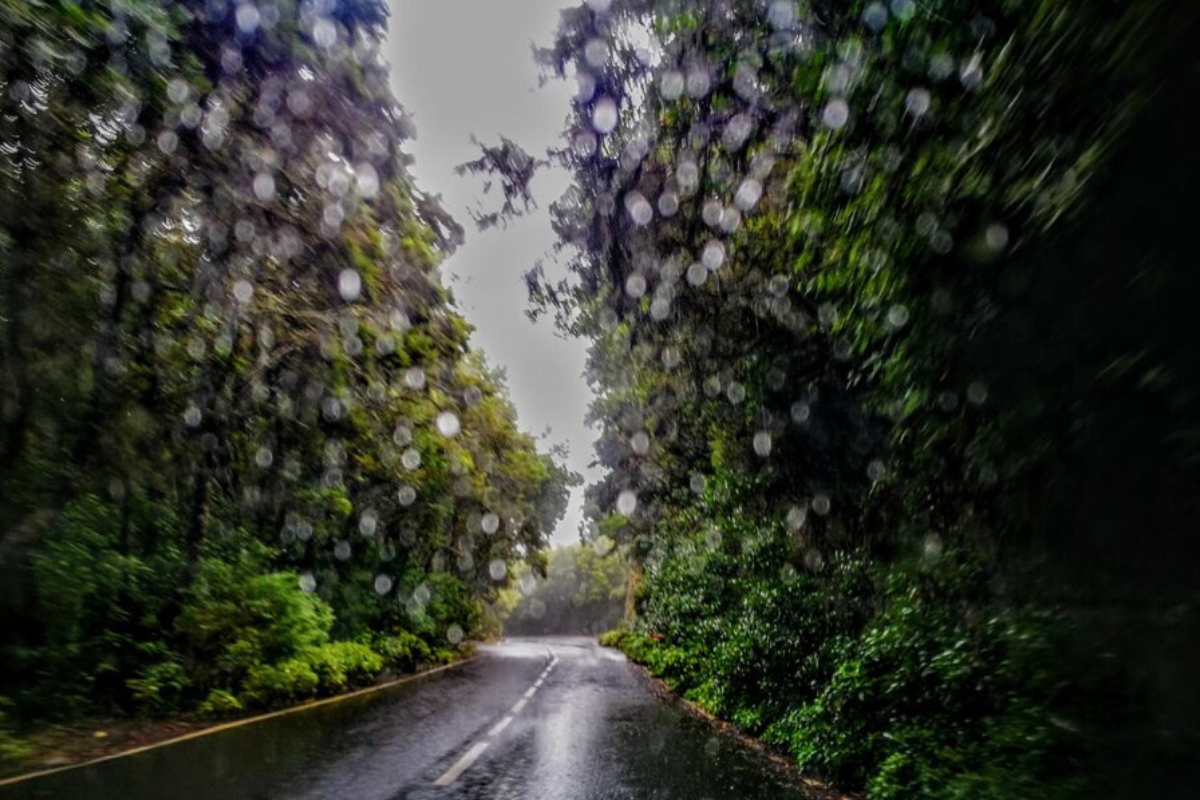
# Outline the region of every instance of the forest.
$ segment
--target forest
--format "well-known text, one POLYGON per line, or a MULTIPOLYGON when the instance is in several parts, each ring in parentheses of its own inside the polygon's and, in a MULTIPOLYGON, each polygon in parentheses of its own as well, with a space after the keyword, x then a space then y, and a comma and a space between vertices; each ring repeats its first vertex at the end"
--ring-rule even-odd
MULTIPOLYGON (((143 0, 85 3, 6 1, 1 8, 0 121, 0 588, 5 621, 0 642, 0 713, 23 724, 103 713, 225 715, 329 694, 449 659, 480 633, 511 562, 541 550, 563 511, 574 476, 518 426, 501 377, 468 342, 469 329, 439 277, 439 264, 461 239, 461 228, 411 178, 401 144, 410 134, 379 51, 387 10, 377 2, 240 4, 143 0)), ((16 757, 22 749, 5 724, 0 751, 16 757)))
POLYGON ((574 88, 559 147, 532 155, 507 138, 460 169, 489 182, 480 228, 500 229, 535 206, 533 179, 545 169, 566 171, 571 188, 548 209, 558 241, 552 258, 527 268, 528 314, 546 334, 585 339, 599 479, 583 489, 586 522, 574 546, 548 549, 581 476, 520 426, 501 371, 487 363, 438 268, 468 234, 410 175, 411 121, 393 95, 381 51, 388 6, 379 0, 0 1, 0 577, 0 761, 21 759, 25 731, 94 714, 228 716, 324 696, 461 657, 473 641, 504 634, 597 633, 690 702, 784 755, 798 771, 870 798, 1164 797, 1199 778, 1200 566, 1194 542, 1200 515, 1200 245, 1192 210, 1199 207, 1200 7, 1178 0, 589 0, 563 9, 557 36, 534 50, 545 78, 574 88))

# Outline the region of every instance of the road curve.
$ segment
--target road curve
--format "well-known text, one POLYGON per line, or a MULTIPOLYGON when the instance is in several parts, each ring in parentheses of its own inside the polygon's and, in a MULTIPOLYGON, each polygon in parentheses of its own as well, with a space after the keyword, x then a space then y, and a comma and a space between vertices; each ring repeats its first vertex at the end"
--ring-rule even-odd
POLYGON ((0 789, 0 798, 83 798, 133 800, 148 798, 342 798, 390 800, 436 798, 507 798, 568 800, 572 798, 761 798, 804 797, 803 791, 756 755, 652 692, 648 680, 619 654, 583 638, 512 639, 482 647, 476 660, 421 681, 85 767, 69 770, 0 789))

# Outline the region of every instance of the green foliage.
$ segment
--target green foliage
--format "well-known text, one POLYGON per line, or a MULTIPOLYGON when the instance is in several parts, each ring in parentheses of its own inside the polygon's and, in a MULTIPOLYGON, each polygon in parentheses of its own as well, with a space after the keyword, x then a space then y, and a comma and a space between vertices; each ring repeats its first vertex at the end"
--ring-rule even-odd
POLYGON ((325 695, 336 694, 350 689, 369 685, 384 668, 386 658, 366 644, 351 642, 332 642, 309 650, 304 655, 304 659, 318 679, 318 692, 325 695))
POLYGON ((240 713, 244 708, 240 700, 230 691, 223 689, 215 689, 210 691, 206 698, 198 705, 197 711, 204 715, 217 717, 234 715, 240 713))
POLYGON ((185 694, 191 685, 191 679, 179 655, 171 652, 162 652, 166 649, 158 642, 144 647, 161 654, 164 659, 150 664, 139 671, 137 678, 126 679, 126 685, 139 708, 157 714, 167 713, 180 707, 185 694))
POLYGON ((196 669, 196 683, 200 688, 235 686, 257 667, 288 659, 309 648, 322 645, 328 640, 333 617, 330 607, 318 597, 301 589, 298 576, 293 573, 260 573, 261 548, 251 548, 257 552, 235 553, 230 560, 211 556, 200 559, 197 575, 177 622, 177 627, 190 657, 203 666, 196 669))
MULTIPOLYGON (((1097 658, 1048 659, 1050 644, 1077 632, 1063 621, 1099 602, 1136 614, 1148 604, 1191 602, 1200 574, 1178 566, 1195 530, 1197 469, 1195 385, 1200 384, 1193 313, 1173 298, 1196 293, 1196 239, 1180 210, 1196 204, 1195 126, 1163 148, 1159 139, 1198 94, 1192 38, 1200 15, 1168 0, 1106 8, 1081 0, 948 0, 936 3, 784 3, 732 2, 616 0, 566 16, 542 64, 562 78, 586 70, 595 92, 576 101, 556 163, 574 174, 573 188, 552 209, 570 276, 554 283, 539 269, 528 274, 534 316, 552 310, 561 330, 589 339, 598 461, 607 473, 586 492, 593 534, 611 537, 633 562, 633 630, 610 639, 685 695, 791 752, 805 768, 880 797, 1048 796, 1065 790, 1077 765, 1068 723, 1079 707, 1060 690, 1097 658), (1146 185, 1152 166, 1188 175, 1169 191, 1146 185), (596 114, 616 103, 611 130, 596 130, 596 114), (638 56, 641 35, 652 36, 655 59, 638 56), (1147 256, 1146 240, 1170 242, 1147 256), (1142 545, 1149 524, 1157 546, 1142 545), (597 39, 609 56, 596 64, 597 39)), ((494 161, 503 181, 528 180, 494 161)))
POLYGON ((10 724, 9 713, 12 703, 6 698, 0 696, 0 765, 16 765, 23 761, 30 753, 28 745, 15 735, 10 724))
POLYGON ((315 697, 321 681, 306 657, 297 657, 271 664, 256 664, 250 667, 237 700, 244 706, 263 708, 300 702, 315 697))
POLYGON ((601 633, 597 638, 598 644, 605 647, 620 649, 624 649, 624 643, 629 634, 627 630, 618 628, 601 633))
POLYGON ((420 664, 430 662, 433 654, 426 642, 414 634, 401 630, 395 636, 381 635, 372 642, 372 649, 379 654, 387 668, 402 672, 414 672, 420 664))
POLYGON ((488 566, 537 553, 564 511, 574 477, 519 426, 502 378, 469 343, 470 327, 455 308, 437 265, 461 240, 461 229, 433 197, 416 189, 402 145, 412 130, 396 103, 379 50, 386 36, 384 5, 373 1, 322 5, 280 0, 275 19, 229 47, 234 5, 203 0, 102 0, 88 4, 0 3, 0 142, 0 551, 5 627, 0 636, 0 690, 13 697, 23 719, 135 710, 158 714, 214 703, 225 713, 245 689, 249 704, 273 704, 372 680, 386 659, 394 670, 445 657, 448 629, 474 634, 499 587, 488 566), (314 14, 337 33, 330 47, 312 46, 314 14), (402 636, 377 657, 350 643, 402 636))

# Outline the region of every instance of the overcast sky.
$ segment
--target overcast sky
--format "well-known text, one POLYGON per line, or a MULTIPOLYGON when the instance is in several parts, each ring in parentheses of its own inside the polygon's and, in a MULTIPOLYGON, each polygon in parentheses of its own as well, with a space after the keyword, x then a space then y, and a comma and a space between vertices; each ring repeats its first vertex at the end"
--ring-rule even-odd
MULTIPOLYGON (((469 137, 494 144, 503 133, 537 156, 556 143, 569 109, 571 87, 557 81, 538 88, 538 70, 531 57, 531 44, 549 45, 562 7, 575 4, 570 0, 390 0, 392 11, 388 49, 394 92, 415 119, 418 138, 407 147, 416 159, 414 170, 421 190, 441 194, 445 205, 467 229, 467 242, 443 266, 443 272, 466 318, 477 328, 473 338, 492 364, 506 369, 509 389, 522 426, 539 437, 549 428, 546 444, 562 442, 570 448, 570 467, 590 480, 598 475, 588 470, 595 434, 582 423, 591 396, 582 376, 586 349, 583 341, 566 341, 557 336, 550 319, 533 325, 524 314, 527 302, 522 274, 550 251, 554 241, 546 209, 569 185, 564 172, 541 173, 533 185, 540 210, 504 229, 478 233, 466 212, 481 200, 479 179, 457 177, 452 168, 477 156, 469 137)), ((555 545, 577 540, 582 504, 582 489, 574 491, 568 514, 554 535, 555 545)), ((553 265, 547 262, 547 274, 554 274, 553 265)))

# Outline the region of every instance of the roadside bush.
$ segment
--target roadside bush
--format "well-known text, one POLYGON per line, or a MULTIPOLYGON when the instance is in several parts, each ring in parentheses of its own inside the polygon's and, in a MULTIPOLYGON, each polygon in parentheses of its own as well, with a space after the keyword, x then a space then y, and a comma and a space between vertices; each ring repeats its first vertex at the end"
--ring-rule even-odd
POLYGON ((144 649, 140 643, 157 640, 161 634, 158 618, 171 594, 172 583, 183 561, 177 546, 178 523, 169 509, 136 493, 127 499, 128 508, 89 494, 67 503, 45 533, 31 559, 38 600, 38 622, 44 642, 35 652, 11 654, 22 672, 32 673, 35 690, 20 698, 25 714, 57 716, 105 705, 127 706, 129 687, 125 678, 153 668, 160 655, 144 649))
POLYGON ((786 743, 801 767, 848 786, 867 785, 870 796, 879 798, 1048 796, 1041 780, 1053 764, 1060 770, 1066 752, 1049 710, 1056 694, 1049 663, 1050 617, 1031 612, 1019 613, 955 600, 955 595, 938 592, 925 576, 892 575, 887 608, 857 637, 847 639, 835 654, 836 668, 814 697, 788 714, 773 730, 771 739, 786 743))
POLYGON ((260 565, 266 560, 262 547, 250 542, 241 551, 201 559, 197 576, 176 625, 196 666, 193 681, 202 688, 235 688, 257 667, 281 662, 327 642, 333 619, 331 608, 315 595, 301 591, 297 574, 287 572, 263 574, 260 565))
POLYGON ((336 694, 351 688, 370 685, 384 668, 384 657, 365 644, 353 642, 332 642, 307 651, 302 657, 318 680, 318 693, 325 695, 336 694))
POLYGON ((600 646, 623 649, 623 645, 628 635, 628 631, 621 629, 614 629, 601 634, 596 638, 600 646))
POLYGON ((222 689, 213 689, 198 707, 199 713, 210 716, 228 716, 243 711, 243 705, 233 693, 222 689))
POLYGON ((292 658, 275 664, 265 665, 260 664, 251 667, 238 699, 244 706, 263 708, 294 703, 314 698, 321 680, 305 658, 292 658))
POLYGON ((161 643, 143 644, 142 649, 158 655, 161 659, 139 670, 138 677, 126 680, 126 685, 132 694, 134 700, 142 710, 155 714, 162 714, 178 708, 186 690, 190 687, 191 682, 180 657, 161 643))
POLYGON ((414 672, 418 665, 431 659, 430 647, 419 637, 407 631, 401 631, 392 636, 380 636, 373 641, 372 647, 383 659, 385 666, 398 672, 414 672))
POLYGON ((29 748, 13 731, 10 726, 7 713, 11 703, 5 698, 0 696, 0 774, 4 773, 4 767, 9 767, 21 763, 29 754, 29 748))

